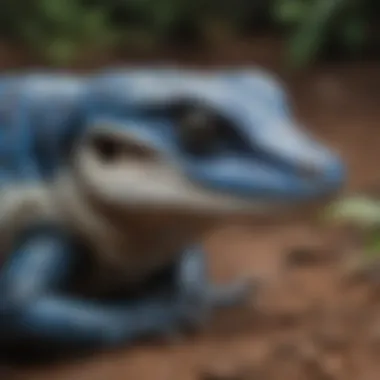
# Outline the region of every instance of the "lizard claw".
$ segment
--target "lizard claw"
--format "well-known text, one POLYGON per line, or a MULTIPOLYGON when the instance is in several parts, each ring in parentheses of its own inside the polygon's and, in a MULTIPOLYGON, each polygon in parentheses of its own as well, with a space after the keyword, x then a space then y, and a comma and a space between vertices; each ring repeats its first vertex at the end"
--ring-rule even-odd
POLYGON ((214 286, 210 288, 208 296, 210 304, 212 304, 214 309, 235 307, 244 306, 250 303, 250 301, 257 292, 258 288, 260 284, 258 280, 251 278, 244 278, 225 285, 220 285, 214 286))
POLYGON ((186 297, 182 297, 179 302, 180 304, 180 311, 182 319, 186 327, 190 329, 198 329, 204 327, 207 323, 211 316, 213 308, 212 304, 207 296, 207 292, 206 289, 203 293, 196 296, 193 294, 191 298, 186 297))
POLYGON ((191 327, 198 328, 203 327, 209 320, 214 310, 224 308, 230 308, 244 306, 249 306, 250 302, 254 297, 260 284, 259 280, 252 278, 247 278, 239 279, 227 284, 220 285, 216 285, 209 282, 205 260, 203 252, 198 249, 192 249, 187 251, 183 258, 178 273, 178 302, 181 319, 187 325, 191 327))
POLYGON ((249 305, 251 300, 256 293, 260 284, 257 280, 251 278, 241 279, 225 285, 210 285, 200 293, 196 294, 192 293, 190 297, 181 298, 182 307, 181 309, 185 325, 190 328, 198 329, 204 327, 210 319, 214 310, 223 308, 225 309, 249 305))

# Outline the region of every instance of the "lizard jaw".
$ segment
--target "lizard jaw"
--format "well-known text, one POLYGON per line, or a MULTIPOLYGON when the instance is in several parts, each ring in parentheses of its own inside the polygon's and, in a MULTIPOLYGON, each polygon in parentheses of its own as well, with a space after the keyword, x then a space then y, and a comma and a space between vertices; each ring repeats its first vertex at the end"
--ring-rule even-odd
POLYGON ((74 156, 72 172, 75 180, 86 194, 99 202, 114 208, 126 209, 130 211, 136 210, 165 211, 193 213, 209 216, 238 215, 247 216, 267 213, 271 210, 278 211, 278 207, 286 207, 285 202, 266 202, 217 191, 190 180, 173 160, 162 155, 143 142, 128 133, 109 134, 109 129, 106 135, 93 130, 91 137, 78 145, 74 156), (98 148, 91 145, 91 138, 106 136, 107 140, 116 139, 118 144, 124 144, 125 151, 114 161, 105 162, 99 153, 98 148), (134 150, 132 154, 130 150, 132 146, 134 150))

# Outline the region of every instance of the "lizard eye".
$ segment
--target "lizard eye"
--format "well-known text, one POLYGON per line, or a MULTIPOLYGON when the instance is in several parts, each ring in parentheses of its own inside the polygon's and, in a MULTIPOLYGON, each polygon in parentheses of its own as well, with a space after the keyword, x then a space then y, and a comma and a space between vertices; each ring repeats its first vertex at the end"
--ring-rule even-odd
POLYGON ((119 143, 117 139, 113 138, 109 138, 106 136, 102 136, 98 135, 100 136, 93 137, 91 143, 94 151, 103 162, 109 162, 107 163, 113 162, 117 160, 122 156, 123 152, 123 147, 121 143, 119 143))
POLYGON ((211 112, 200 107, 192 107, 181 112, 177 119, 178 121, 178 132, 181 146, 189 153, 199 155, 210 153, 214 148, 218 138, 218 122, 216 116, 211 112))

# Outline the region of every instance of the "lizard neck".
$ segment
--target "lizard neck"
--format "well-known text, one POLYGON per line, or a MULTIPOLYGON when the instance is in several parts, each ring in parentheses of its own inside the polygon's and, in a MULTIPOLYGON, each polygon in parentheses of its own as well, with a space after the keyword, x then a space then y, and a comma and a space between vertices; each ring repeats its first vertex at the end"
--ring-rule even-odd
POLYGON ((104 283, 116 282, 117 286, 121 286, 119 282, 130 285, 142 282, 153 273, 173 262, 182 251, 197 240, 202 238, 203 233, 213 225, 215 218, 182 212, 161 211, 123 210, 113 209, 94 200, 77 184, 67 172, 58 180, 56 193, 59 198, 58 202, 62 207, 62 213, 69 229, 74 230, 87 245, 96 262, 96 267, 101 272, 104 283))

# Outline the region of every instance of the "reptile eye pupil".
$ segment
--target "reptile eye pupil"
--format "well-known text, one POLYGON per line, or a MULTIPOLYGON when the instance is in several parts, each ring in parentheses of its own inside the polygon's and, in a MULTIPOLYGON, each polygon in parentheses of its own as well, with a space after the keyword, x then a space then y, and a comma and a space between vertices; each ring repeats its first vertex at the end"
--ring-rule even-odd
POLYGON ((181 142, 187 151, 196 154, 205 154, 211 150, 216 140, 216 135, 217 131, 216 127, 216 123, 211 113, 201 109, 193 109, 184 113, 180 119, 179 126, 179 131, 181 142))

